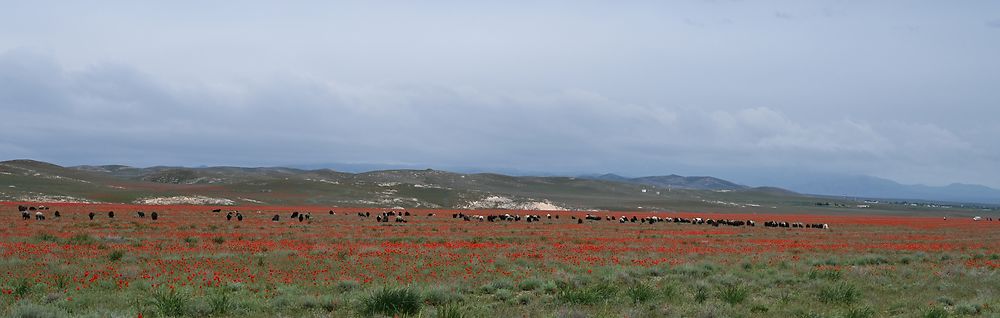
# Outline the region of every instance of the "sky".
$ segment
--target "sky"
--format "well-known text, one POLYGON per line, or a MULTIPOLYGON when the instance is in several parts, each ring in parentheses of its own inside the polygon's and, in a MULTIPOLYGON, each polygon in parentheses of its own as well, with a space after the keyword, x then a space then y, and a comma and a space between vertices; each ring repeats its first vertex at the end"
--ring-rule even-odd
POLYGON ((752 185, 768 174, 795 172, 877 176, 911 184, 975 183, 1000 188, 1000 4, 996 1, 525 1, 77 1, 0 1, 0 160, 26 158, 66 165, 95 164, 157 165, 316 166, 337 163, 556 174, 615 173, 631 176, 676 174, 727 176, 752 185))

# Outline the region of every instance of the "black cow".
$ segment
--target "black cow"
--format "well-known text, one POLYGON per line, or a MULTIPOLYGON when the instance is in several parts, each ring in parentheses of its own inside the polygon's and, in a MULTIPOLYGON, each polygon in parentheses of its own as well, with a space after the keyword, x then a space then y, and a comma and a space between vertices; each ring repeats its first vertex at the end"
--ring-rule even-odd
POLYGON ((233 214, 234 213, 231 212, 227 213, 226 217, 227 221, 231 220, 233 216, 233 214))
POLYGON ((18 210, 19 212, 23 212, 28 210, 28 206, 18 205, 18 210))
POLYGON ((274 222, 278 222, 280 217, 278 214, 275 214, 272 218, 271 220, 274 222))
POLYGON ((243 215, 239 213, 237 213, 236 216, 238 221, 242 221, 243 219, 243 215))
POLYGON ((304 221, 304 214, 298 214, 298 219, 300 222, 304 221))
POLYGON ((109 211, 108 213, 108 217, 110 218, 114 218, 114 211, 109 211))
POLYGON ((93 220, 96 214, 94 212, 90 212, 88 215, 89 219, 92 220, 93 220))
POLYGON ((143 218, 145 218, 145 213, 141 211, 138 211, 137 213, 138 217, 143 218))
POLYGON ((298 217, 299 216, 299 212, 296 211, 291 214, 290 218, 294 218, 293 219, 298 217))
POLYGON ((32 206, 27 209, 30 211, 35 211, 37 210, 36 207, 32 206))
POLYGON ((60 218, 61 216, 60 210, 59 212, 58 210, 54 212, 54 215, 56 218, 60 218))
POLYGON ((221 212, 221 209, 214 209, 211 211, 216 213, 221 212))
POLYGON ((151 213, 151 218, 154 222, 155 221, 158 219, 158 215, 155 211, 151 213))
POLYGON ((23 211, 21 212, 22 216, 22 219, 25 220, 29 220, 31 218, 30 215, 27 211, 23 211))
POLYGON ((583 219, 577 219, 577 224, 581 224, 583 223, 583 219))

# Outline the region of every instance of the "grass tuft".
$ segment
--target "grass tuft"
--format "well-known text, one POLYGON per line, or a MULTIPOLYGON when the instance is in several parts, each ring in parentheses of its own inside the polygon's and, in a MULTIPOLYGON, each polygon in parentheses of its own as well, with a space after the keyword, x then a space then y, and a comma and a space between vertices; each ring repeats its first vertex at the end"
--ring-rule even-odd
POLYGON ((632 285, 626 290, 626 294, 628 297, 628 299, 634 303, 639 304, 645 303, 654 298, 656 291, 651 287, 645 284, 641 283, 637 283, 632 285))
POLYGON ((855 286, 845 282, 835 284, 825 285, 819 289, 818 298, 822 303, 843 304, 851 304, 860 298, 860 291, 855 286))
POLYGON ((748 287, 736 284, 732 284, 734 285, 725 286, 719 289, 719 298, 723 301, 731 305, 734 305, 742 303, 749 297, 750 291, 748 287))
POLYGON ((362 312, 367 315, 372 316, 376 314, 381 314, 389 316, 408 315, 414 315, 420 312, 422 304, 422 299, 419 292, 406 287, 402 288, 383 288, 372 293, 362 300, 362 312))
POLYGON ((170 291, 160 291, 154 292, 151 296, 151 302, 161 316, 181 316, 185 314, 186 304, 189 298, 175 290, 171 289, 170 291))

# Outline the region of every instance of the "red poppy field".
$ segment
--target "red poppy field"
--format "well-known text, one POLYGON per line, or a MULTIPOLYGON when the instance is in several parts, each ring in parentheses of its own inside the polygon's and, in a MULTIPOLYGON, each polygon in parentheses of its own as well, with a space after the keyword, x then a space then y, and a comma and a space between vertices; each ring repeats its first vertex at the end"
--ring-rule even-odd
POLYGON ((0 205, 4 225, 0 230, 0 315, 16 317, 150 317, 173 316, 293 317, 392 316, 453 317, 511 316, 528 317, 827 317, 1000 316, 1000 220, 887 216, 848 216, 684 213, 407 210, 406 222, 376 222, 376 215, 389 210, 370 208, 284 207, 250 206, 236 207, 55 204, 43 211, 46 220, 22 219, 15 202, 0 205), (620 216, 754 220, 756 227, 662 222, 618 222, 620 216), (537 222, 463 220, 452 214, 541 216, 537 222), (765 220, 829 224, 829 229, 764 227, 765 220), (136 211, 158 212, 158 220, 137 216, 136 211), (243 220, 225 218, 231 210, 239 210, 243 220), (308 213, 308 219, 290 219, 292 212, 308 213), (603 218, 578 221, 589 213, 603 218))

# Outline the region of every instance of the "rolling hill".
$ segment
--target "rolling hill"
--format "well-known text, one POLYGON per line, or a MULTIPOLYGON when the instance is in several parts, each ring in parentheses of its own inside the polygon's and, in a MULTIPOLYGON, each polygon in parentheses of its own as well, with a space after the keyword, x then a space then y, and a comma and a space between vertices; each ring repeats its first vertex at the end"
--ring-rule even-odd
MULTIPOLYGON (((312 170, 275 167, 246 168, 242 167, 156 167, 140 168, 117 165, 65 167, 32 160, 0 161, 0 201, 92 202, 157 204, 259 205, 318 205, 343 206, 545 210, 551 209, 610 210, 711 211, 758 211, 770 213, 801 212, 805 209, 819 209, 817 202, 835 202, 822 208, 845 213, 867 213, 853 201, 833 198, 808 196, 773 187, 752 188, 713 177, 685 177, 674 175, 655 177, 628 178, 612 175, 573 177, 512 176, 490 173, 456 173, 430 169, 420 170, 404 169, 349 173, 325 169, 312 170)), ((907 213, 920 208, 887 206, 878 208, 907 213)))

